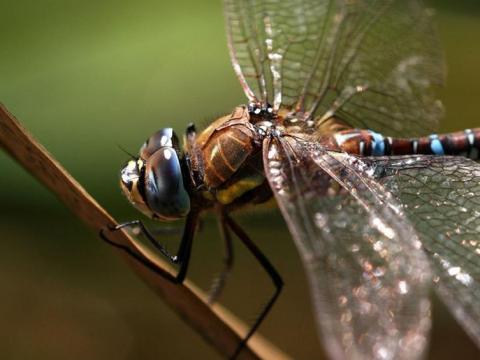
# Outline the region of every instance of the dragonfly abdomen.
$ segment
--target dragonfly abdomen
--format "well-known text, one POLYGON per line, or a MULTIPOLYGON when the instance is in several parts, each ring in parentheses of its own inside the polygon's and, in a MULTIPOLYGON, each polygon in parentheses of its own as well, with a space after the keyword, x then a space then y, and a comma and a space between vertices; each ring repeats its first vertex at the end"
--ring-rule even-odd
POLYGON ((472 159, 480 159, 480 128, 476 128, 452 133, 438 135, 434 134, 428 136, 416 138, 399 138, 387 137, 375 132, 368 130, 351 129, 340 132, 334 135, 336 143, 340 149, 348 153, 364 156, 379 156, 402 155, 418 154, 437 155, 456 155, 468 157, 472 159))

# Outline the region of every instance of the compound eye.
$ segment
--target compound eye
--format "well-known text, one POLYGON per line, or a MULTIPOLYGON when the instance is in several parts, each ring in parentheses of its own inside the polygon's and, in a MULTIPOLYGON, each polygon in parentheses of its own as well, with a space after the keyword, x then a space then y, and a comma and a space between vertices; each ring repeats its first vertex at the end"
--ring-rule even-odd
POLYGON ((178 150, 178 139, 175 133, 172 128, 165 128, 158 131, 148 138, 146 142, 142 146, 140 150, 140 157, 145 160, 149 158, 158 150, 163 147, 169 147, 178 150))
POLYGON ((149 157, 145 172, 145 193, 146 201, 150 209, 163 220, 174 220, 182 218, 186 216, 190 209, 190 199, 184 185, 180 162, 177 154, 174 148, 170 147, 165 147, 159 149, 149 157))

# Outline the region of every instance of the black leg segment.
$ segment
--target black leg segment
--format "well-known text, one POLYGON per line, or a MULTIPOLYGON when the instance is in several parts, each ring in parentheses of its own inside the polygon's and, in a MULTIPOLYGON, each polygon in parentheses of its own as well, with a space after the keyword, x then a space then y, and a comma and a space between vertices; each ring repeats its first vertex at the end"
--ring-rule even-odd
POLYGON ((175 283, 182 283, 186 276, 188 268, 194 235, 198 219, 198 213, 194 212, 190 212, 187 217, 182 237, 177 254, 175 255, 170 254, 167 250, 148 230, 141 220, 135 220, 120 224, 109 230, 114 231, 127 227, 138 226, 142 233, 155 248, 172 263, 179 265, 178 273, 174 276, 160 269, 149 259, 133 250, 127 246, 115 243, 108 239, 103 228, 100 232, 100 237, 109 244, 125 251, 136 260, 155 272, 175 283))

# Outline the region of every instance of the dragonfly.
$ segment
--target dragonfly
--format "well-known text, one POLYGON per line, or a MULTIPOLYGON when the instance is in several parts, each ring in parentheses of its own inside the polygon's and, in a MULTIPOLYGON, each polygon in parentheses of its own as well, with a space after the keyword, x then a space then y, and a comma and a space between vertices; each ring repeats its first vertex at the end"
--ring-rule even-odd
MULTIPOLYGON (((434 91, 444 83, 445 63, 430 11, 418 0, 223 0, 229 51, 234 71, 247 98, 246 104, 217 119, 200 132, 191 124, 186 130, 183 146, 172 128, 161 129, 151 136, 121 170, 120 185, 128 200, 147 217, 161 221, 186 220, 177 253, 170 253, 139 219, 121 224, 113 229, 137 227, 160 254, 179 266, 176 275, 166 275, 172 282, 181 283, 186 277, 193 242, 201 216, 208 210, 217 214, 226 248, 225 268, 211 293, 212 302, 219 296, 232 263, 232 240, 234 234, 255 257, 271 278, 275 288, 274 293, 232 357, 236 357, 270 311, 283 287, 282 277, 268 258, 231 216, 236 210, 275 199, 301 256, 309 286, 320 339, 331 359, 415 359, 423 356, 427 347, 431 322, 429 291, 433 287, 466 332, 480 347, 480 169, 479 165, 480 129, 471 129, 443 135, 433 135, 444 110, 434 91)), ((153 267, 152 261, 128 248, 122 248, 146 266, 153 267)))

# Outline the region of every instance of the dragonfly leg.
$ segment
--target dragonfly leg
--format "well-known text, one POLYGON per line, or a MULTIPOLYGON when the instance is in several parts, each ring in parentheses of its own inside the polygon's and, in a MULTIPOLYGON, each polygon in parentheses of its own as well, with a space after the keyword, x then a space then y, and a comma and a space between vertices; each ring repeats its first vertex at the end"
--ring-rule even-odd
POLYGON ((227 226, 222 213, 220 213, 219 222, 219 226, 220 232, 224 242, 224 247, 225 253, 223 262, 224 264, 223 268, 219 275, 213 281, 209 291, 209 295, 208 300, 209 304, 213 304, 218 299, 221 294, 226 282, 227 278, 230 273, 233 266, 234 256, 233 251, 233 247, 232 243, 231 234, 227 226))
POLYGON ((160 269, 149 259, 125 245, 118 244, 108 239, 103 228, 100 232, 100 237, 109 244, 118 248, 124 251, 145 266, 150 269, 175 283, 182 283, 185 279, 188 268, 194 235, 198 218, 198 213, 192 211, 187 217, 181 241, 176 255, 170 254, 167 250, 148 230, 145 226, 142 221, 138 220, 131 221, 121 224, 109 229, 111 231, 117 231, 123 228, 135 226, 138 226, 143 235, 147 238, 152 245, 173 264, 180 265, 176 275, 172 275, 160 269))
POLYGON ((133 250, 129 247, 125 245, 119 244, 115 242, 110 240, 105 233, 105 229, 101 229, 99 233, 100 238, 110 245, 119 249, 126 252, 130 256, 138 262, 158 275, 168 279, 174 283, 174 276, 160 268, 150 260, 142 255, 133 250))
POLYGON ((283 280, 277 271, 267 258, 237 223, 225 213, 224 219, 226 224, 254 256, 270 277, 275 287, 275 292, 266 304, 245 337, 243 339, 232 356, 232 359, 236 358, 249 339, 256 331, 271 309, 279 296, 283 287, 283 280))

